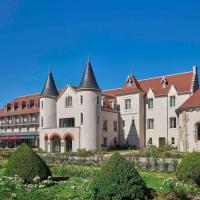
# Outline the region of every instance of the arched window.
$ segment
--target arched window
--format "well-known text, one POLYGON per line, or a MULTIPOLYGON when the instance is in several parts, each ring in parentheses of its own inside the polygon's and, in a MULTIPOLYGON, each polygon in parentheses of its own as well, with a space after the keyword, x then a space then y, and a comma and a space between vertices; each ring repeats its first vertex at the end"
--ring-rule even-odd
POLYGON ((81 113, 80 116, 80 124, 83 124, 83 119, 84 121, 83 117, 83 113, 81 113))
POLYGON ((196 124, 197 136, 197 140, 200 140, 200 123, 198 123, 196 124))
POLYGON ((72 96, 68 96, 67 98, 66 96, 65 105, 67 107, 72 107, 72 96))

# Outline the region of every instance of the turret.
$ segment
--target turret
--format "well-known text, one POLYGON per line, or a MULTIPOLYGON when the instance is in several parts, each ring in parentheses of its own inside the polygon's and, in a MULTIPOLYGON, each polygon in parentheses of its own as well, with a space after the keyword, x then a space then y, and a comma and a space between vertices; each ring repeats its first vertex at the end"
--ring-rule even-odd
POLYGON ((80 101, 80 112, 79 116, 80 116, 81 138, 81 148, 85 148, 89 150, 96 149, 99 147, 100 143, 100 120, 101 116, 100 115, 101 103, 100 98, 101 100, 101 91, 96 80, 90 61, 88 61, 80 84, 78 89, 78 93, 80 101))
POLYGON ((43 89, 41 93, 40 104, 40 126, 42 129, 45 128, 55 128, 57 124, 56 121, 56 100, 59 94, 58 93, 54 80, 54 79, 52 74, 50 70, 47 78, 43 89))

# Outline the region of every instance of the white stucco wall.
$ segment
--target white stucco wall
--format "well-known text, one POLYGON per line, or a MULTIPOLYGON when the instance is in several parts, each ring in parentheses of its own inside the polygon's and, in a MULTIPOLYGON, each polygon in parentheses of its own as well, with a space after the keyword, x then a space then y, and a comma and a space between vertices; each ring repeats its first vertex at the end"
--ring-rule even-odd
POLYGON ((102 123, 101 130, 101 144, 103 144, 103 138, 107 138, 107 147, 109 148, 110 146, 114 146, 114 139, 116 138, 118 143, 118 133, 119 129, 118 116, 118 112, 114 111, 110 111, 105 109, 103 110, 102 111, 102 122, 106 120, 107 120, 107 131, 103 130, 103 125, 102 123), (117 121, 117 131, 114 130, 114 121, 117 121))
POLYGON ((179 145, 179 150, 182 151, 190 151, 188 152, 196 151, 200 151, 200 140, 197 140, 197 129, 196 124, 199 123, 200 123, 200 110, 198 109, 193 109, 195 110, 185 111, 181 112, 181 113, 179 116, 179 138, 180 142, 179 145))
POLYGON ((143 95, 140 93, 134 93, 125 95, 119 96, 117 96, 117 104, 120 105, 120 121, 119 119, 120 127, 119 140, 120 144, 126 144, 133 145, 137 147, 140 147, 140 135, 143 135, 144 133, 144 128, 143 123, 140 123, 144 120, 144 116, 143 111, 144 110, 143 103, 143 95), (127 110, 125 108, 125 99, 131 99, 131 109, 127 110), (133 127, 132 124, 132 120, 134 120, 135 125, 133 127), (123 119, 125 123, 125 124, 124 128, 123 126, 123 119))
POLYGON ((154 92, 150 89, 148 93, 147 94, 147 98, 153 98, 153 107, 152 109, 148 109, 147 99, 146 101, 146 144, 148 145, 149 138, 152 138, 152 144, 158 146, 159 146, 159 138, 165 138, 166 143, 171 144, 172 137, 176 138, 175 139, 175 143, 174 146, 178 146, 178 119, 177 115, 175 111, 186 99, 190 97, 190 94, 177 94, 175 87, 174 88, 173 84, 168 94, 168 96, 156 96, 155 98, 154 92), (170 128, 169 124, 170 122, 170 118, 172 117, 176 117, 177 123, 177 128, 170 128), (154 119, 154 129, 147 129, 147 120, 150 119, 154 119), (176 102, 175 107, 170 107, 170 96, 175 96, 176 100, 176 102))
POLYGON ((50 137, 54 134, 59 135, 61 139, 61 152, 64 153, 64 143, 63 136, 67 134, 73 136, 72 145, 72 151, 77 151, 81 146, 80 142, 80 138, 81 132, 79 128, 57 128, 53 129, 44 129, 40 130, 40 148, 42 148, 45 152, 45 137, 47 134, 48 138, 48 152, 51 152, 51 144, 50 137))

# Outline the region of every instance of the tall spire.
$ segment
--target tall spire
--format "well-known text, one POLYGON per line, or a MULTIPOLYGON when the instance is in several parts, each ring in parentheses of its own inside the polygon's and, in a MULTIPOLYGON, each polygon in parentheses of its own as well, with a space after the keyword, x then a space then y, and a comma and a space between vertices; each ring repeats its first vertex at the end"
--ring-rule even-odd
POLYGON ((85 71, 84 72, 81 82, 79 86, 80 89, 91 89, 100 90, 100 89, 96 80, 91 64, 89 60, 88 60, 85 71))
POLYGON ((53 76, 51 72, 51 69, 49 69, 49 71, 48 76, 43 89, 41 93, 41 96, 48 97, 57 97, 59 95, 57 90, 53 76))

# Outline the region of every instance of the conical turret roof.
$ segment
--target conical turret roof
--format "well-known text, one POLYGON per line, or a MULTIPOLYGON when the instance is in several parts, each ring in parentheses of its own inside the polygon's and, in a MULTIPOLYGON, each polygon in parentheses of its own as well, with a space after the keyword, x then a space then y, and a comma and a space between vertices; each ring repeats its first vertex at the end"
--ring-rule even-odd
POLYGON ((57 90, 53 76, 51 72, 51 70, 50 70, 46 81, 43 89, 41 93, 41 96, 48 97, 57 97, 59 94, 57 90))
POLYGON ((80 89, 91 89, 100 90, 100 89, 96 80, 92 67, 90 62, 89 60, 86 66, 86 68, 83 75, 81 82, 79 86, 80 89))

